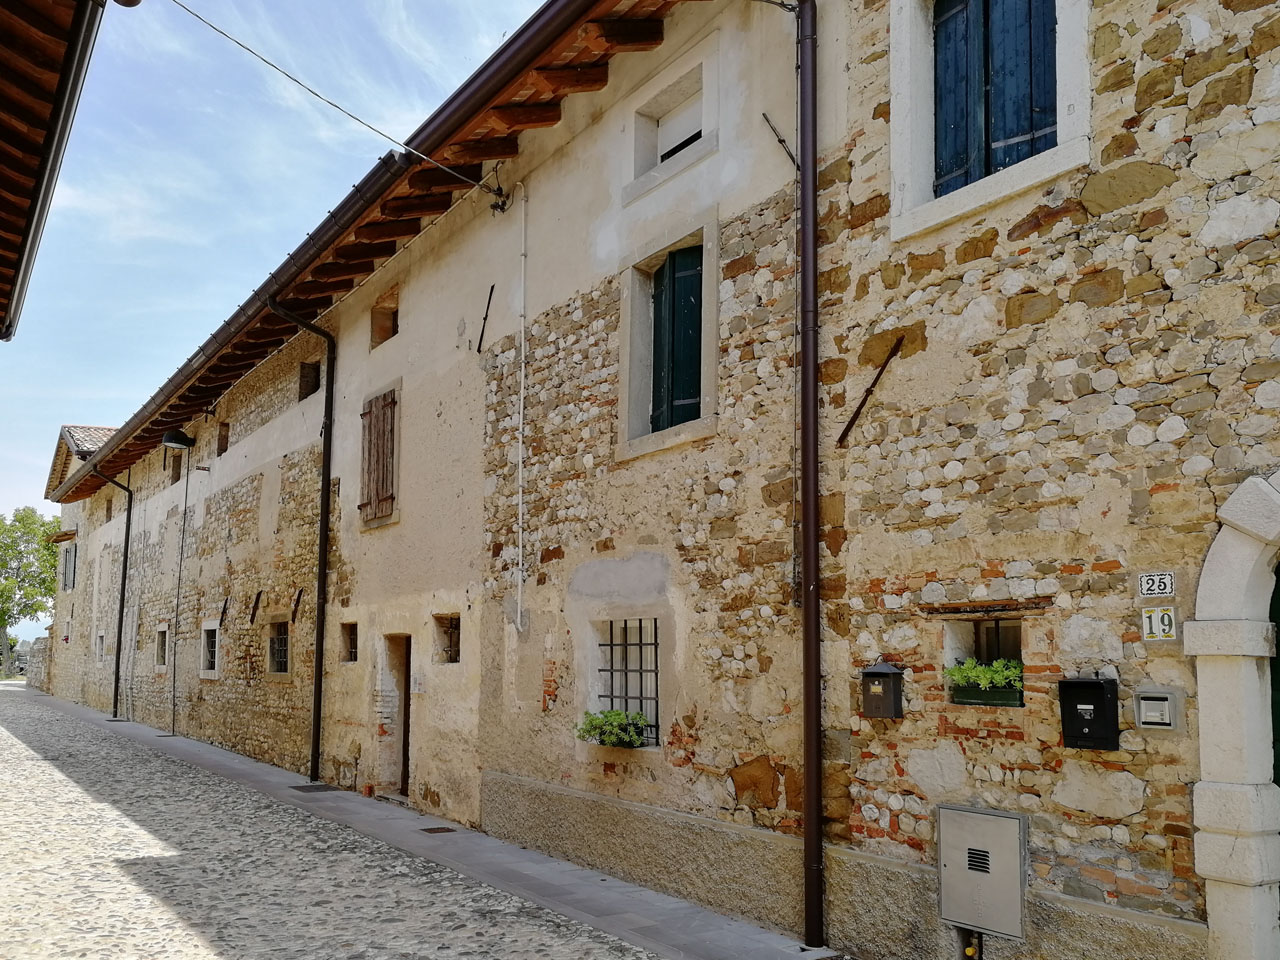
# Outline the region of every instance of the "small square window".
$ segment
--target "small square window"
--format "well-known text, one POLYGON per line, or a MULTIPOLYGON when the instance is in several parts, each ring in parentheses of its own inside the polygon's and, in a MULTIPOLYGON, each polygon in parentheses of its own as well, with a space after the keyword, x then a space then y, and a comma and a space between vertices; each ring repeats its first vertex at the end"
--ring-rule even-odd
POLYGON ((182 464, 183 456, 181 452, 175 451, 169 451, 170 481, 170 485, 176 484, 181 480, 182 474, 182 464))
POLYGON ((340 662, 358 662, 358 625, 354 623, 344 623, 341 625, 342 643, 340 651, 340 662))
POLYGON ((212 673, 217 671, 219 663, 219 628, 206 626, 202 631, 201 670, 205 673, 212 673))
POLYGON ((298 398, 300 402, 316 393, 320 389, 321 367, 320 362, 304 362, 299 365, 298 398))
POLYGON ((698 143, 703 137, 703 86, 702 65, 698 64, 644 104, 636 112, 635 176, 639 177, 698 143))
POLYGON ((436 663, 459 663, 461 651, 461 619, 459 614, 451 614, 441 615, 434 615, 437 631, 436 663))
POLYGON ((398 334, 399 330, 399 287, 394 287, 379 298, 372 308, 370 314, 370 349, 375 348, 398 334))
POLYGON ((161 628, 156 631, 155 662, 155 666, 167 666, 167 660, 168 632, 167 628, 161 628))
MULTIPOLYGON (((971 659, 981 666, 988 667, 999 661, 1011 661, 1019 673, 1023 657, 1022 646, 1023 621, 1017 617, 985 620, 961 620, 949 621, 944 624, 943 643, 944 668, 956 667, 971 659)), ((987 689, 975 688, 968 678, 948 677, 949 700, 957 703, 1019 706, 1023 703, 1020 686, 993 686, 987 689)))
POLYGON ((229 422, 223 421, 218 424, 216 455, 220 457, 226 453, 229 448, 230 426, 229 422))
POLYGON ((268 671, 275 674, 287 674, 289 670, 290 625, 288 621, 278 621, 269 624, 268 651, 268 671))

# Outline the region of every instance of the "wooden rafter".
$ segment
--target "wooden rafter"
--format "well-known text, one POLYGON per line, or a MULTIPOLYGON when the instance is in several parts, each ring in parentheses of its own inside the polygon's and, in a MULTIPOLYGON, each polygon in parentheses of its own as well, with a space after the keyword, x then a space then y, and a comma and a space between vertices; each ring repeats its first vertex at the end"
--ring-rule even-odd
POLYGON ((354 234, 358 240, 373 241, 414 237, 421 232, 422 226, 421 219, 417 217, 403 219, 375 221, 361 225, 355 229, 354 234))
POLYGON ((381 204, 381 211, 384 216, 399 218, 432 216, 442 214, 448 210, 452 203, 452 197, 448 194, 428 194, 426 195, 413 195, 388 199, 381 204))
POLYGON ((561 121, 561 107, 559 103, 530 104, 523 104, 495 107, 488 114, 491 126, 498 132, 505 135, 527 129, 554 126, 561 121))
POLYGON ((417 192, 443 192, 469 190, 483 177, 483 166, 479 162, 459 166, 444 168, 432 166, 426 166, 409 174, 408 187, 417 192))

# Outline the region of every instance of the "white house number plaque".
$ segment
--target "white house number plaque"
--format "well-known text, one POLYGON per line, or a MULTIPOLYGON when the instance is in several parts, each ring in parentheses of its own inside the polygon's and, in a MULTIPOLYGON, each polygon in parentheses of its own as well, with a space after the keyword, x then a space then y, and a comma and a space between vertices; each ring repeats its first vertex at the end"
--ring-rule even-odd
POLYGON ((1140 574, 1138 580, 1138 593, 1140 597, 1160 597, 1173 596, 1175 592, 1175 581, 1173 572, 1158 572, 1154 573, 1140 574))
POLYGON ((1142 608, 1142 621, 1143 637, 1145 642, 1166 641, 1176 640, 1176 623, 1174 613, 1174 607, 1170 606, 1142 608))

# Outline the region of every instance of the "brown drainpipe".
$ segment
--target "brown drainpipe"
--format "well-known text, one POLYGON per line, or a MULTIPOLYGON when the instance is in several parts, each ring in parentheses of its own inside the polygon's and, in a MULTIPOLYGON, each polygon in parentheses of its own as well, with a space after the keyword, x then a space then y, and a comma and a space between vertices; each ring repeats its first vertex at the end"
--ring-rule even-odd
POLYGON ((316 589, 316 604, 311 739, 309 778, 312 783, 320 780, 321 739, 325 640, 327 617, 327 589, 330 546, 333 428, 337 346, 335 337, 328 331, 286 310, 272 297, 268 303, 272 313, 321 338, 326 343, 326 356, 324 410, 322 422, 322 454, 316 589))
POLYGON ((817 288, 818 229, 817 198, 817 0, 802 0, 798 3, 799 145, 800 182, 798 243, 800 261, 801 437, 801 593, 803 638, 804 864, 805 943, 812 948, 825 945, 822 783, 822 708, 819 531, 818 293, 817 288))

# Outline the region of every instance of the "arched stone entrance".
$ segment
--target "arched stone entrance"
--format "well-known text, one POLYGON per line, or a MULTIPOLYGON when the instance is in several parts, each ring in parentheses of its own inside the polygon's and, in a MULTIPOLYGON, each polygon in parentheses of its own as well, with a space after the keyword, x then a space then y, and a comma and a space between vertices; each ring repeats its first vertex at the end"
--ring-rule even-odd
POLYGON ((1196 594, 1195 620, 1184 623, 1184 652, 1197 660, 1201 780, 1194 787, 1195 866, 1205 880, 1208 918, 1213 944, 1212 960, 1280 957, 1280 788, 1273 781, 1274 764, 1270 668, 1276 645, 1270 610, 1280 538, 1280 475, 1253 477, 1243 482, 1218 511, 1223 525, 1207 554, 1196 594))

